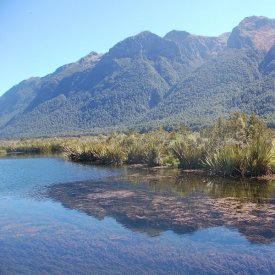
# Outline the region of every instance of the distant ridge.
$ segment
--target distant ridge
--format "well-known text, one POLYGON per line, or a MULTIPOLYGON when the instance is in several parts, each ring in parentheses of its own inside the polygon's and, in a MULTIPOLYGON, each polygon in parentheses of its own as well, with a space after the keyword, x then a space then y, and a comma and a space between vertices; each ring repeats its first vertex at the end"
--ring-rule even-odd
POLYGON ((93 52, 76 62, 62 66, 53 73, 41 78, 36 77, 25 80, 13 87, 0 98, 0 138, 33 137, 96 133, 114 130, 145 129, 162 125, 168 128, 176 127, 183 123, 194 129, 205 127, 220 116, 225 116, 232 112, 241 111, 249 113, 254 112, 263 118, 271 127, 275 127, 275 20, 260 16, 252 16, 244 19, 231 32, 215 37, 198 36, 187 32, 174 30, 161 37, 147 31, 128 38, 118 43, 103 55, 93 52))

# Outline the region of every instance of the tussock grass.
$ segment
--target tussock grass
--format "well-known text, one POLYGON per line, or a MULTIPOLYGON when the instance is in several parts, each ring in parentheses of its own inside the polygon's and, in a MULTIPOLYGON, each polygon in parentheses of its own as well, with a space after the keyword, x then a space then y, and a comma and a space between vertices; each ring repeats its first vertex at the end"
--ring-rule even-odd
POLYGON ((119 166, 125 164, 143 164, 151 167, 158 166, 177 166, 183 169, 203 169, 208 171, 213 174, 217 174, 226 177, 255 177, 274 173, 275 163, 275 140, 271 130, 254 115, 249 117, 241 113, 235 113, 227 119, 220 119, 211 127, 200 132, 193 132, 185 128, 172 132, 165 131, 161 129, 156 131, 142 134, 134 132, 122 133, 113 133, 109 135, 103 135, 92 137, 68 138, 36 139, 32 140, 0 141, 0 151, 10 153, 18 152, 34 154, 49 153, 64 153, 70 161, 79 162, 85 162, 94 164, 119 166))
POLYGON ((8 154, 16 153, 33 154, 61 153, 63 150, 62 142, 63 143, 62 139, 36 139, 32 140, 23 140, 5 141, 1 141, 0 144, 0 148, 8 154))
POLYGON ((179 140, 181 141, 176 141, 171 147, 172 154, 173 154, 175 158, 179 161, 179 167, 185 169, 195 169, 200 168, 202 167, 201 162, 201 160, 203 157, 204 150, 202 145, 195 141, 189 140, 179 140))

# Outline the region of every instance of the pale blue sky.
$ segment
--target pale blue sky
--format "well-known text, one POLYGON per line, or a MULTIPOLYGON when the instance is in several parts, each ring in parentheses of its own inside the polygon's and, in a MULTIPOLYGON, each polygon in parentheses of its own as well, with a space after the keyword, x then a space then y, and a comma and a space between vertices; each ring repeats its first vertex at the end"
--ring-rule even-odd
POLYGON ((229 31, 245 17, 253 15, 262 15, 275 19, 275 0, 168 0, 29 0, 0 0, 0 74, 1 78, 0 85, 0 95, 19 82, 32 76, 43 76, 54 71, 58 67, 67 63, 75 61, 92 51, 104 53, 116 43, 125 38, 143 31, 148 30, 162 36, 172 29, 183 30, 196 34, 214 36, 229 31))

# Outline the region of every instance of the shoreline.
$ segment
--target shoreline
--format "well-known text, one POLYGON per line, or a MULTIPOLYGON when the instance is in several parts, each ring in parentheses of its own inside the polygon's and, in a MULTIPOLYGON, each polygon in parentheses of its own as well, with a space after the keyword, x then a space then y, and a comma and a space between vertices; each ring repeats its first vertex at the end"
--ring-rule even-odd
POLYGON ((163 170, 170 170, 170 171, 174 170, 184 174, 187 174, 198 175, 213 178, 218 179, 216 178, 225 179, 231 179, 232 181, 237 180, 245 180, 270 181, 275 180, 275 174, 266 175, 255 177, 232 177, 222 176, 217 174, 213 174, 206 170, 202 169, 184 169, 176 167, 163 166, 149 167, 144 164, 133 164, 127 165, 126 163, 125 167, 132 169, 148 170, 153 172, 163 170))
MULTIPOLYGON (((68 158, 64 153, 56 154, 31 153, 27 153, 20 151, 16 152, 11 152, 4 154, 0 155, 8 158, 13 156, 15 157, 19 156, 22 157, 26 156, 30 157, 49 156, 56 157, 57 155, 73 163, 83 164, 92 166, 113 167, 120 168, 126 167, 130 169, 134 169, 152 172, 161 171, 166 171, 164 170, 172 171, 174 170, 180 173, 184 174, 188 174, 204 176, 209 178, 218 179, 228 179, 234 181, 248 180, 249 181, 271 181, 275 180, 275 174, 272 174, 255 177, 242 177, 224 176, 217 174, 215 174, 201 168, 199 169, 183 169, 178 167, 166 166, 155 166, 151 167, 145 164, 127 164, 125 163, 120 166, 113 165, 109 164, 99 164, 95 162, 87 161, 73 161, 68 158)), ((157 177, 152 175, 152 178, 157 177)))

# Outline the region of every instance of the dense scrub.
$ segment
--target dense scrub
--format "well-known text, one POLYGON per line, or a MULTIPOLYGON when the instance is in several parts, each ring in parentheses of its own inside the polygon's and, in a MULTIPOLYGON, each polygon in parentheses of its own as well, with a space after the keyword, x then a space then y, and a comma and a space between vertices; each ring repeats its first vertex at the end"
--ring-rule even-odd
POLYGON ((103 135, 91 137, 44 139, 12 141, 7 141, 1 142, 0 150, 4 149, 9 153, 15 152, 30 153, 58 153, 63 152, 71 161, 105 165, 140 164, 146 165, 151 167, 158 166, 169 166, 178 167, 184 169, 202 169, 206 170, 212 174, 216 174, 228 177, 255 177, 274 173, 274 160, 275 156, 272 141, 272 131, 255 115, 248 116, 241 113, 235 113, 227 119, 219 119, 212 127, 205 129, 200 132, 195 132, 183 127, 175 131, 166 131, 161 129, 146 133, 129 132, 125 133, 113 133, 107 136, 103 135))

